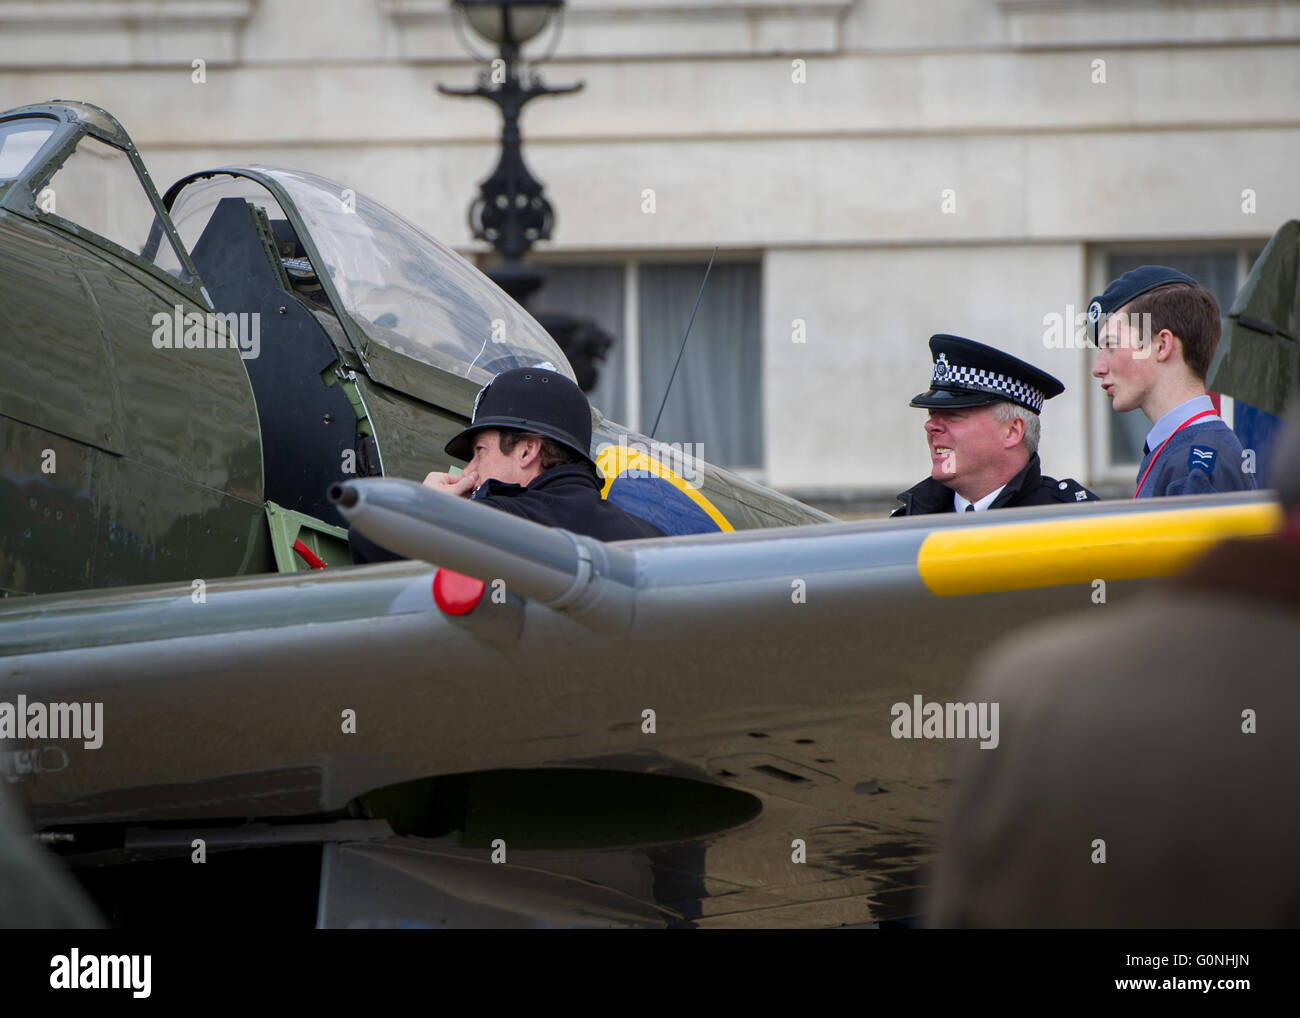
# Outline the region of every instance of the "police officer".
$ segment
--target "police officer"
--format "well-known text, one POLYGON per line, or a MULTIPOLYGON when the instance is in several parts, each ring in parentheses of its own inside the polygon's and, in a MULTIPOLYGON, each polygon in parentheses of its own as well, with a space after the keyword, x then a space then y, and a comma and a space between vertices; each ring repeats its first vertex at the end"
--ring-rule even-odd
POLYGON ((903 503, 891 516, 980 511, 1006 507, 1097 500, 1097 496, 1072 479, 1058 480, 1042 475, 1037 450, 1040 430, 1039 413, 1045 400, 1065 391, 1062 382, 1036 367, 989 346, 957 336, 937 334, 928 341, 934 363, 930 390, 913 398, 910 405, 930 410, 925 427, 932 463, 931 476, 896 497, 903 503))
MULTIPOLYGON (((471 424, 446 444, 446 453, 469 462, 460 476, 432 471, 423 481, 426 486, 546 525, 562 527, 573 532, 606 541, 666 536, 662 530, 601 498, 601 484, 596 466, 589 453, 591 438, 591 411, 585 395, 570 379, 552 370, 527 366, 499 373, 476 397, 471 424)), ((400 558, 351 529, 348 536, 355 562, 373 562, 400 558)))

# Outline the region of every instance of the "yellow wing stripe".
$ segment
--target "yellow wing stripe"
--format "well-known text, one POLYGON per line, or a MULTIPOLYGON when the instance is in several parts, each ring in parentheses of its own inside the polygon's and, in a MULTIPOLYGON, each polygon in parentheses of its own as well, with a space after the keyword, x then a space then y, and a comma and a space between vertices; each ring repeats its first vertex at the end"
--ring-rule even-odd
POLYGON ((918 552, 917 567, 927 588, 936 595, 951 596, 1090 582, 1095 579, 1116 580, 1173 574, 1208 547, 1228 537, 1266 536, 1279 530, 1283 516, 1276 504, 1254 504, 1216 509, 1194 509, 1128 514, 1061 521, 1038 521, 1008 525, 938 530, 926 536, 918 552))
POLYGON ((601 498, 607 497, 614 480, 620 475, 630 470, 644 471, 669 482, 699 506, 722 531, 732 532, 734 528, 725 517, 699 489, 690 485, 675 472, 641 450, 624 445, 617 446, 610 444, 599 451, 595 461, 606 479, 601 498))

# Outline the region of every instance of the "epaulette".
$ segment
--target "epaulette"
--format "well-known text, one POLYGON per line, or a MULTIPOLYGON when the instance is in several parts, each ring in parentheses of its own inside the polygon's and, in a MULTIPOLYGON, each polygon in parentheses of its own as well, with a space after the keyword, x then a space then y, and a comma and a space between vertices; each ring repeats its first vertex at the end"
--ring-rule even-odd
POLYGON ((1057 480, 1052 478, 1044 477, 1042 480, 1044 485, 1050 489, 1054 498, 1059 502, 1072 503, 1100 500, 1096 495, 1072 478, 1057 480))

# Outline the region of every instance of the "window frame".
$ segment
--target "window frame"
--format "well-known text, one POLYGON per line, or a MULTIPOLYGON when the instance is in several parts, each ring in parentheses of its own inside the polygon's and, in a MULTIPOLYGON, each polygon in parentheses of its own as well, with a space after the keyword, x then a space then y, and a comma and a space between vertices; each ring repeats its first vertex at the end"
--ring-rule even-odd
MULTIPOLYGON (((623 271, 623 320, 624 366, 623 383, 626 420, 616 421, 632 430, 647 435, 658 407, 645 407, 641 399, 640 268, 650 265, 708 264, 712 250, 694 250, 610 252, 584 251, 549 252, 544 255, 535 255, 531 260, 542 272, 549 268, 618 267, 623 271)), ((741 248, 718 253, 714 268, 724 264, 754 265, 759 275, 760 306, 759 310, 760 342, 766 342, 762 334, 762 298, 765 262, 762 249, 741 248)), ((723 467, 730 473, 756 483, 763 483, 767 470, 767 450, 763 449, 764 462, 757 465, 723 467)), ((495 259, 486 254, 478 254, 474 263, 485 272, 497 263, 495 259)), ((764 395, 761 391, 758 395, 758 427, 762 428, 767 415, 764 395)))

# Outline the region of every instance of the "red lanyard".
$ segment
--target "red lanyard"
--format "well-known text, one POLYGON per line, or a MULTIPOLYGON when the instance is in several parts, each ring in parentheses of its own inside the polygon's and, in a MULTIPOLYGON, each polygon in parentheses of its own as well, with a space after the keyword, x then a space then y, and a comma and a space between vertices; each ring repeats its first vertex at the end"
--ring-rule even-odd
POLYGON ((1165 441, 1154 454, 1136 489, 1133 498, 1137 498, 1151 470, 1166 446, 1178 432, 1200 418, 1217 414, 1215 410, 1211 409, 1199 413, 1184 421, 1165 441))

